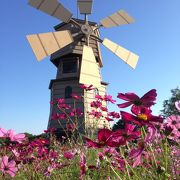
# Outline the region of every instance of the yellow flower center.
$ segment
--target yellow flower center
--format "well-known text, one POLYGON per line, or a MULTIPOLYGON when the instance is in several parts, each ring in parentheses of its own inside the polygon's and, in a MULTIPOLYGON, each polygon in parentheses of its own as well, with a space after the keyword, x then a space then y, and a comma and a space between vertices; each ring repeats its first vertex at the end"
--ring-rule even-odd
POLYGON ((139 114, 137 115, 138 119, 146 121, 148 120, 148 118, 146 114, 139 114))

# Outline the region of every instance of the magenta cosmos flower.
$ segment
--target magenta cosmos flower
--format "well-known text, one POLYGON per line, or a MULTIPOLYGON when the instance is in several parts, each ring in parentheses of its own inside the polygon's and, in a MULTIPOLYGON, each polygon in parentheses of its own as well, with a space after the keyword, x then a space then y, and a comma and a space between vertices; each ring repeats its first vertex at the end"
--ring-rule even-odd
POLYGON ((124 93, 118 93, 118 96, 116 96, 120 99, 127 101, 127 102, 120 104, 118 104, 118 107, 121 108, 125 108, 133 104, 132 109, 137 109, 138 107, 138 109, 142 107, 150 107, 155 104, 154 102, 156 99, 157 94, 155 89, 153 89, 151 90, 145 94, 140 98, 139 96, 134 93, 128 93, 122 94, 124 93))
POLYGON ((153 112, 149 109, 147 108, 143 108, 139 111, 141 112, 135 111, 134 112, 135 115, 133 115, 129 113, 122 111, 120 111, 122 119, 126 122, 132 122, 136 124, 141 127, 141 126, 145 125, 152 126, 154 127, 155 126, 151 123, 156 122, 154 123, 158 122, 161 123, 163 122, 163 118, 160 116, 155 116, 150 113, 153 112))
POLYGON ((180 100, 178 101, 176 101, 175 104, 176 107, 179 112, 180 112, 180 100))
POLYGON ((81 87, 79 88, 85 89, 83 90, 89 91, 94 89, 93 86, 94 85, 88 85, 90 86, 83 84, 79 86, 81 87))
POLYGON ((63 156, 67 159, 73 159, 77 153, 78 152, 77 149, 72 149, 74 150, 71 150, 64 152, 63 156))
POLYGON ((12 177, 14 177, 15 176, 17 171, 18 171, 17 167, 15 167, 16 164, 14 160, 8 161, 8 156, 3 156, 0 160, 0 172, 1 170, 4 174, 8 174, 12 177))
POLYGON ((114 132, 108 129, 100 129, 98 132, 98 141, 93 141, 90 139, 86 137, 85 138, 87 144, 85 144, 89 147, 100 148, 106 146, 113 147, 117 147, 121 145, 124 145, 125 144, 125 140, 120 137, 122 136, 119 136, 114 132))
POLYGON ((125 128, 124 129, 120 129, 114 132, 114 136, 122 137, 121 138, 121 140, 125 142, 123 143, 126 143, 126 141, 131 141, 139 138, 141 134, 142 133, 138 130, 135 130, 136 125, 135 127, 135 125, 126 123, 125 126, 125 128))
POLYGON ((71 97, 78 100, 82 98, 82 97, 75 93, 73 93, 72 92, 71 97))

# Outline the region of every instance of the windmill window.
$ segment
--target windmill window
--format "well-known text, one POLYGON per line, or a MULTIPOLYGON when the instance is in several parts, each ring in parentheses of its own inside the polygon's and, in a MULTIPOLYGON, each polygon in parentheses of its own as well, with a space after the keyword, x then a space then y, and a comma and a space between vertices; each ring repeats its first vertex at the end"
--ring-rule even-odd
POLYGON ((72 91, 72 87, 68 86, 65 88, 65 96, 66 100, 67 98, 71 98, 72 91))
POLYGON ((64 61, 63 64, 63 74, 72 73, 76 73, 77 71, 77 61, 73 60, 75 61, 64 61))

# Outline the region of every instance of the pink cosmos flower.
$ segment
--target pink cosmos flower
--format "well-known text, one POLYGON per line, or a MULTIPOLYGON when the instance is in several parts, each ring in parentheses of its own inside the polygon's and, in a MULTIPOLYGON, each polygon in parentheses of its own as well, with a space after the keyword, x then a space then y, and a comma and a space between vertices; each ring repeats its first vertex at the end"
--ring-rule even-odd
POLYGON ((122 119, 126 122, 132 122, 136 124, 141 127, 141 126, 145 125, 152 126, 154 127, 153 122, 157 122, 161 123, 163 122, 163 118, 160 116, 155 116, 151 114, 152 111, 150 109, 146 108, 142 108, 139 112, 135 112, 133 113, 137 116, 135 116, 129 113, 122 111, 120 111, 122 119))
POLYGON ((151 90, 142 96, 141 98, 134 93, 128 93, 122 94, 124 93, 118 93, 118 96, 117 97, 123 100, 127 101, 127 102, 120 104, 118 104, 119 109, 120 108, 124 108, 127 107, 133 104, 132 109, 136 109, 137 112, 140 108, 145 107, 150 107, 155 104, 154 102, 156 99, 157 94, 155 89, 153 89, 151 90))
POLYGON ((59 120, 57 119, 63 120, 67 118, 66 114, 62 113, 55 113, 57 114, 53 114, 51 117, 52 120, 59 120))
POLYGON ((76 129, 76 125, 74 124, 67 124, 67 126, 66 126, 68 131, 72 131, 72 132, 76 129))
POLYGON ((119 154, 116 149, 117 148, 111 147, 107 147, 103 149, 103 155, 106 156, 110 157, 113 156, 118 156, 119 154))
POLYGON ((66 109, 67 110, 71 108, 70 105, 69 105, 65 103, 61 103, 63 104, 59 104, 57 105, 59 109, 66 109))
POLYGON ((16 134, 14 130, 11 129, 9 130, 8 131, 2 128, 0 128, 0 139, 1 137, 5 138, 9 138, 11 140, 9 141, 15 142, 22 143, 22 141, 26 140, 25 134, 16 134))
POLYGON ((98 119, 102 117, 102 115, 103 117, 102 112, 97 111, 93 110, 91 110, 93 111, 89 112, 89 115, 94 117, 92 118, 97 118, 98 119))
POLYGON ((1 128, 0 129, 0 137, 6 137, 7 131, 5 129, 1 128))
POLYGON ((124 140, 124 144, 126 144, 126 141, 130 141, 138 139, 140 137, 141 133, 139 130, 135 130, 136 126, 132 124, 127 123, 126 122, 125 127, 124 129, 120 129, 114 132, 114 136, 122 137, 121 138, 123 142, 124 140))
POLYGON ((43 131, 46 133, 52 133, 56 131, 58 129, 56 128, 47 128, 49 129, 43 131))
POLYGON ((169 126, 173 129, 180 129, 180 116, 176 115, 173 115, 169 116, 166 120, 166 126, 169 126))
POLYGON ((103 111, 108 112, 108 109, 105 107, 101 106, 100 109, 103 111))
POLYGON ((124 139, 123 139, 114 132, 108 129, 100 129, 98 132, 98 141, 93 141, 90 139, 86 137, 85 136, 86 144, 88 147, 99 148, 106 146, 113 147, 117 147, 121 145, 124 145, 124 139))
POLYGON ((92 103, 91 101, 91 105, 90 103, 91 107, 96 108, 96 109, 101 107, 102 105, 103 104, 99 101, 93 101, 92 103))
POLYGON ((54 163, 49 166, 48 167, 44 174, 46 177, 50 177, 52 173, 55 169, 60 169, 66 166, 66 164, 58 163, 54 163))
POLYGON ((72 150, 64 152, 63 156, 67 159, 73 159, 77 153, 77 150, 75 149, 73 150, 72 150))
POLYGON ((94 97, 98 100, 103 101, 104 98, 100 95, 98 94, 94 97))
POLYGON ((50 104, 61 104, 65 103, 65 99, 61 98, 57 98, 59 99, 56 99, 50 102, 50 104))
POLYGON ((157 129, 155 127, 151 126, 149 126, 148 129, 148 131, 144 139, 144 142, 149 143, 151 143, 157 136, 157 129))
POLYGON ((112 118, 120 119, 118 118, 120 118, 120 114, 116 112, 110 112, 109 111, 108 116, 112 116, 112 118))
POLYGON ((177 102, 176 100, 175 105, 178 111, 180 111, 180 100, 178 101, 177 102))
POLYGON ((86 85, 82 84, 84 85, 80 85, 80 88, 85 89, 87 91, 93 90, 93 88, 94 90, 93 85, 88 85, 90 86, 86 85))
POLYGON ((73 116, 81 117, 83 114, 81 109, 79 108, 73 108, 69 114, 70 116, 75 117, 73 116))
POLYGON ((0 158, 0 172, 1 170, 3 174, 8 174, 12 177, 14 177, 15 176, 17 171, 18 171, 17 167, 14 166, 16 166, 16 162, 13 160, 12 160, 9 162, 8 158, 9 160, 8 156, 2 156, 4 157, 0 158))
POLYGON ((77 95, 76 93, 72 93, 71 96, 73 98, 78 100, 81 99, 81 96, 77 95))
POLYGON ((113 96, 108 95, 104 95, 104 99, 103 97, 104 101, 113 103, 113 105, 116 101, 117 100, 113 100, 112 97, 113 96))
POLYGON ((62 113, 59 114, 59 119, 63 120, 67 118, 66 114, 62 113))

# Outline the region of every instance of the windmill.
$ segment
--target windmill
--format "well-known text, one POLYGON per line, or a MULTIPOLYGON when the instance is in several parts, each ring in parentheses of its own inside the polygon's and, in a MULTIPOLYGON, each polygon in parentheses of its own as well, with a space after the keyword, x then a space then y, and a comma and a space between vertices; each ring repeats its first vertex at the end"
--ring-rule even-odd
MULTIPOLYGON (((90 108, 89 101, 94 99, 94 95, 93 95, 78 88, 80 84, 94 85, 95 89, 95 94, 98 93, 102 95, 106 94, 106 88, 109 83, 102 82, 100 71, 100 69, 103 65, 99 46, 100 42, 103 45, 131 67, 135 69, 139 58, 137 55, 106 38, 102 40, 99 34, 99 29, 103 27, 108 28, 133 23, 134 19, 129 14, 123 10, 121 10, 101 20, 99 24, 95 22, 89 22, 88 17, 92 12, 92 6, 93 0, 77 0, 80 13, 84 15, 84 19, 83 20, 72 18, 73 14, 67 9, 57 0, 29 0, 29 5, 45 13, 62 21, 63 22, 55 27, 55 32, 27 35, 27 38, 34 53, 38 61, 40 61, 51 54, 51 62, 58 68, 56 79, 52 80, 50 84, 51 94, 51 100, 65 96, 71 105, 72 101, 69 95, 73 91, 83 94, 84 98, 79 104, 79 108, 83 109, 84 115, 83 119, 85 128, 89 127, 93 120, 89 120, 87 117, 87 112, 90 108)), ((51 117, 49 120, 48 127, 58 127, 58 124, 51 120, 51 117)), ((50 116, 58 111, 55 106, 51 105, 50 116)), ((101 125, 104 123, 107 124, 103 119, 101 125)))

